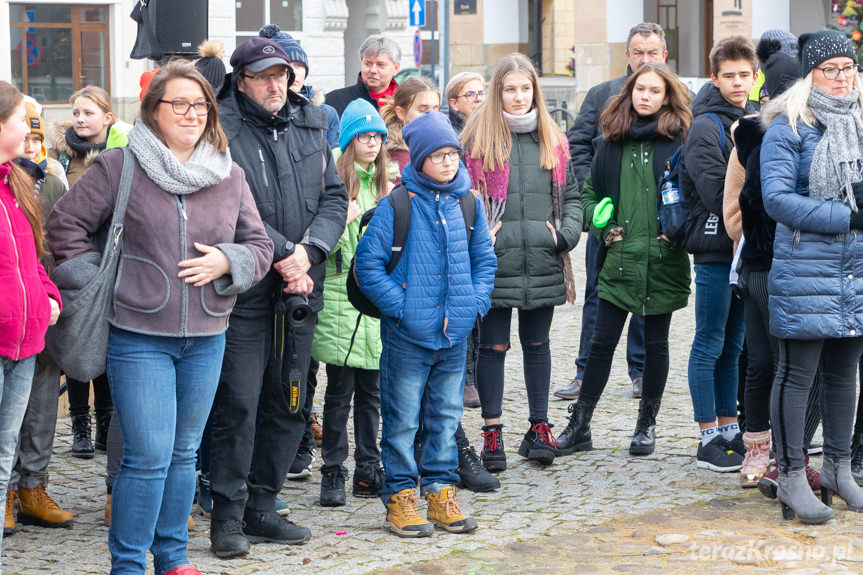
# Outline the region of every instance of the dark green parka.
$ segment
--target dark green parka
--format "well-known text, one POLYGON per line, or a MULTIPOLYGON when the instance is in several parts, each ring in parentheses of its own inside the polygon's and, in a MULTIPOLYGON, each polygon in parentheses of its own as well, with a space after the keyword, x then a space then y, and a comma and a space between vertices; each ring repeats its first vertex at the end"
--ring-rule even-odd
POLYGON ((667 160, 681 143, 666 140, 648 141, 628 140, 622 144, 602 140, 598 147, 590 175, 585 183, 583 198, 585 217, 591 224, 591 230, 603 243, 608 232, 616 227, 623 227, 622 241, 613 242, 608 248, 599 276, 598 296, 620 308, 637 315, 654 315, 670 313, 687 305, 690 288, 690 261, 685 249, 673 247, 662 238, 657 210, 657 183, 667 160), (612 197, 614 204, 613 217, 604 228, 598 229, 592 225, 595 206, 605 197, 612 197))
MULTIPOLYGON (((551 171, 541 167, 538 133, 534 131, 529 133, 512 133, 512 148, 509 159, 510 169, 505 210, 502 217, 502 227, 497 233, 494 247, 498 262, 494 288, 491 297, 493 308, 516 308, 528 310, 563 304, 566 300, 563 266, 559 251, 545 222, 554 223, 552 203, 553 185, 551 171)), ((564 238, 566 251, 573 249, 579 241, 582 228, 582 210, 579 187, 569 164, 567 171, 561 226, 557 233, 564 238)))

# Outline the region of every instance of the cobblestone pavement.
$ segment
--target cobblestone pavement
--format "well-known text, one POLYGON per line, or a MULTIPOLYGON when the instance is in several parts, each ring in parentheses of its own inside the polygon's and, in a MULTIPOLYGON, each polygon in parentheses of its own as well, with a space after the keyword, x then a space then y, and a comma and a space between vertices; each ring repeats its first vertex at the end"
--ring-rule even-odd
MULTIPOLYGON (((692 305, 674 316, 671 335, 671 370, 659 421, 656 453, 648 457, 630 458, 627 450, 637 413, 637 400, 632 400, 621 343, 611 378, 594 418, 594 451, 560 459, 546 469, 524 461, 514 452, 528 425, 519 344, 515 340, 507 362, 508 381, 504 409, 504 436, 509 456, 509 469, 501 474, 502 489, 482 495, 460 490, 459 502, 479 520, 480 529, 469 535, 452 535, 437 531, 431 539, 411 540, 398 539, 382 530, 383 508, 379 501, 350 497, 345 508, 326 509, 319 506, 319 458, 311 480, 287 482, 281 496, 291 507, 290 519, 313 530, 313 540, 302 546, 255 545, 247 558, 220 561, 209 553, 209 520, 196 508, 193 513, 195 525, 190 534, 190 558, 205 574, 302 573, 321 575, 372 573, 486 574, 636 572, 664 573, 773 572, 804 574, 838 571, 860 572, 863 565, 863 517, 845 510, 844 502, 835 504, 836 520, 815 528, 782 520, 778 505, 753 490, 743 491, 738 486, 736 474, 719 474, 695 468, 696 434, 685 375, 693 328, 692 305)), ((3 542, 3 565, 5 573, 104 573, 108 572, 107 529, 102 523, 105 499, 103 453, 88 461, 71 458, 70 420, 60 419, 48 493, 76 515, 74 528, 52 530, 27 526, 3 542)), ((558 307, 552 329, 552 389, 567 383, 572 374, 580 323, 580 306, 558 307)), ((463 422, 471 440, 481 448, 479 410, 467 410, 463 422)), ((565 424, 568 403, 551 399, 549 416, 559 429, 565 424)), ((583 262, 581 253, 572 261, 583 262)))

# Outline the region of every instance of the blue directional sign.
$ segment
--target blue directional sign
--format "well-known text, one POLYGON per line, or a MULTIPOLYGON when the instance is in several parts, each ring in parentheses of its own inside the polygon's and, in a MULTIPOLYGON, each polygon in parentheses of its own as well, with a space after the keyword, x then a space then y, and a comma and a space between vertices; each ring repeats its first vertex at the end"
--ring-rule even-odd
POLYGON ((415 27, 423 27, 426 23, 426 17, 425 0, 408 0, 410 8, 410 26, 415 27))

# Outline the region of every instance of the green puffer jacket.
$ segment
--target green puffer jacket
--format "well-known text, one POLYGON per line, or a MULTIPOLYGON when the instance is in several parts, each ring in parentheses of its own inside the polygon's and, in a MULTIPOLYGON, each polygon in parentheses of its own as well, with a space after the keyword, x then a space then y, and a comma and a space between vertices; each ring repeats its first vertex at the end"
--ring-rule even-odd
MULTIPOLYGON (((562 259, 545 222, 553 222, 552 195, 552 173, 540 166, 540 150, 537 131, 529 133, 512 133, 512 150, 509 158, 510 170, 505 211, 502 217, 502 226, 497 234, 494 248, 498 261, 494 289, 491 296, 492 308, 515 308, 528 310, 564 304, 566 299, 562 259)), ((570 167, 568 168, 561 227, 557 233, 565 239, 567 251, 573 249, 579 241, 582 228, 582 209, 578 184, 570 167)))
MULTIPOLYGON (((627 141, 622 146, 621 160, 619 166, 620 196, 614 207, 613 217, 604 228, 598 229, 591 224, 591 231, 603 241, 607 233, 614 227, 624 227, 623 241, 613 242, 608 248, 604 263, 599 275, 598 296, 620 308, 637 315, 654 315, 670 313, 686 306, 690 292, 690 261, 685 249, 672 247, 668 242, 660 238, 660 226, 657 213, 657 181, 654 168, 654 146, 652 142, 627 141)), ((585 218, 592 223, 595 206, 602 198, 608 196, 594 181, 593 174, 585 181, 583 199, 585 218)), ((601 144, 597 151, 598 158, 608 147, 601 144)), ((601 163, 602 157, 593 161, 601 163)))
MULTIPOLYGON (((359 227, 361 217, 357 217, 347 225, 340 239, 326 263, 326 271, 323 294, 323 309, 319 312, 311 354, 317 361, 340 366, 344 364, 359 314, 347 298, 346 281, 352 259, 357 246, 359 227)), ((347 363, 348 367, 370 370, 378 370, 381 351, 381 344, 379 320, 368 316, 363 316, 347 363)), ((377 194, 372 189, 375 165, 371 163, 368 171, 354 163, 360 184, 357 200, 363 213, 377 205, 377 194)), ((336 161, 341 154, 337 147, 333 152, 336 161)))

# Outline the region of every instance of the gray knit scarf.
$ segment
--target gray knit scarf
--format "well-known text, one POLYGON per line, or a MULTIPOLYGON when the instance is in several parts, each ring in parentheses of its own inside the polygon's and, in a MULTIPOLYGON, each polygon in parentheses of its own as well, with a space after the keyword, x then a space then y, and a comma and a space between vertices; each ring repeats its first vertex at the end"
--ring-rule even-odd
POLYGON ((129 147, 140 165, 152 181, 167 192, 178 195, 185 195, 216 184, 227 178, 230 173, 232 162, 229 151, 220 154, 209 142, 202 138, 199 142, 190 158, 185 163, 181 163, 175 154, 150 131, 143 122, 138 121, 129 134, 129 147))
POLYGON ((816 118, 825 128, 825 132, 815 149, 810 167, 809 186, 809 196, 824 200, 843 201, 849 203, 853 211, 858 211, 852 188, 852 183, 863 179, 863 119, 858 101, 858 92, 855 88, 849 95, 842 97, 833 96, 813 86, 808 101, 809 108, 816 118))
POLYGON ((536 130, 538 124, 536 107, 526 113, 520 116, 513 115, 503 112, 505 118, 511 131, 515 133, 530 133, 536 130))

